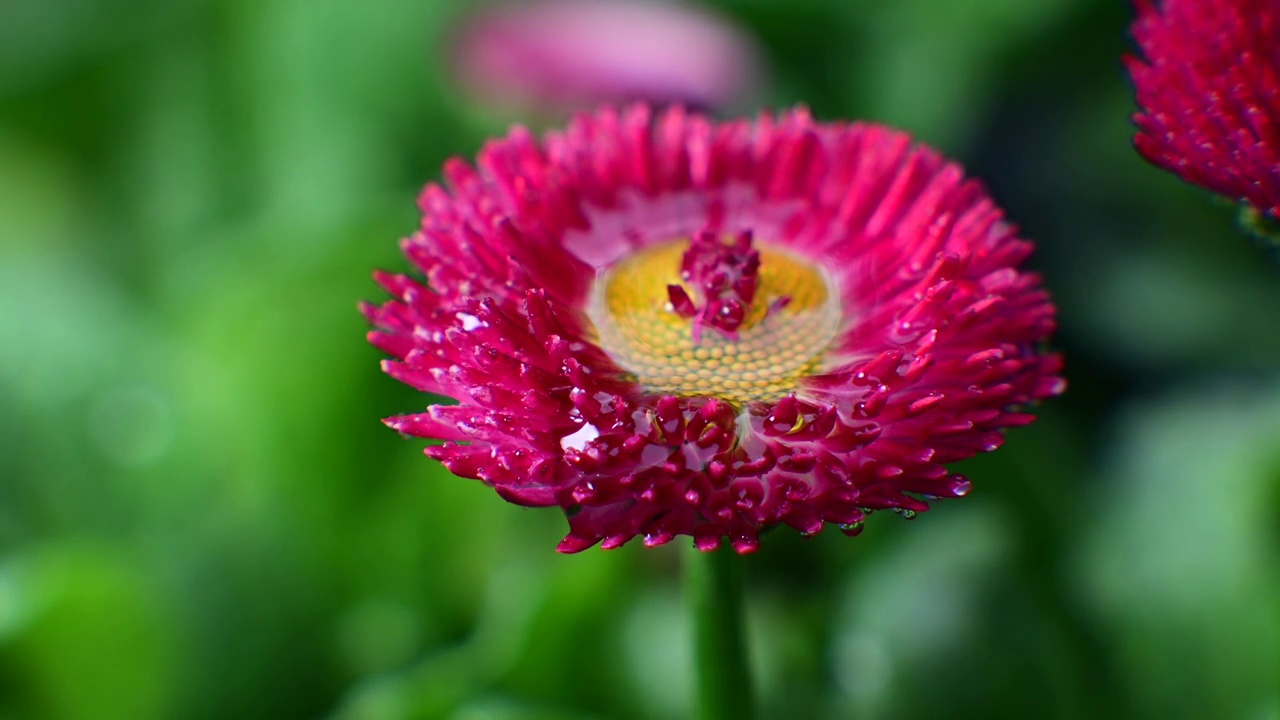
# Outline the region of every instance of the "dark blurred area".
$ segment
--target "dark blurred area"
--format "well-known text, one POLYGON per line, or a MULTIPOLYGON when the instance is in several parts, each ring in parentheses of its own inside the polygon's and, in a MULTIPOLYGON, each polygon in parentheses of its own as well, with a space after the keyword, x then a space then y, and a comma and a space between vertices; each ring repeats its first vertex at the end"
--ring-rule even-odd
MULTIPOLYGON (((686 717, 692 679, 675 546, 557 556, 563 517, 508 505, 479 483, 451 477, 377 419, 424 407, 428 399, 382 375, 355 302, 381 298, 369 271, 406 268, 395 242, 417 225, 416 193, 450 155, 468 156, 511 123, 556 124, 566 105, 496 104, 453 71, 458 32, 478 6, 463 0, 186 0, 4 0, 0 5, 0 720, 271 718, 521 720, 686 717)), ((681 86, 682 98, 730 112, 805 103, 822 119, 861 118, 901 126, 978 174, 1039 249, 1034 260, 1058 302, 1070 390, 996 453, 963 464, 975 491, 908 522, 886 512, 852 540, 831 529, 811 541, 779 529, 749 561, 751 646, 765 718, 1280 718, 1280 271, 1271 255, 1235 230, 1233 209, 1143 163, 1130 147, 1132 98, 1122 67, 1129 7, 1113 0, 720 0, 700 7, 739 29, 750 87, 681 86)))

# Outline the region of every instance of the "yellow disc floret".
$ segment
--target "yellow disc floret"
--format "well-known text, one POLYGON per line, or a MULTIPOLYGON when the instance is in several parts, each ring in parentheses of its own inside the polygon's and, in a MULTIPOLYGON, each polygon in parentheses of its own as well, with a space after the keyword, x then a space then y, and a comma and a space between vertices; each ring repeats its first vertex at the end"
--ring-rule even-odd
POLYGON ((668 286, 682 283, 681 268, 688 241, 678 240, 654 245, 628 256, 603 272, 596 282, 589 311, 600 344, 646 393, 681 396, 712 396, 737 404, 778 399, 796 390, 801 379, 817 372, 841 324, 840 302, 826 273, 808 261, 767 243, 756 243, 760 259, 756 293, 742 323, 731 334, 707 328, 695 333, 692 319, 672 306, 668 286))

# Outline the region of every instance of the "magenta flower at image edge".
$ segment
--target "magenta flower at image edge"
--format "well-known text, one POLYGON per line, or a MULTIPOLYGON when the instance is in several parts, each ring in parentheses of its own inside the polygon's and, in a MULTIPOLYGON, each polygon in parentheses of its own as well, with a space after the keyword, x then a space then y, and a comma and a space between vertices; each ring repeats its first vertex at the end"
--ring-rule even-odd
POLYGON ((1141 57, 1125 57, 1135 87, 1139 112, 1134 115, 1136 148, 1149 161, 1188 181, 1247 204, 1280 220, 1280 0, 1135 0, 1137 15, 1130 30, 1141 51, 1141 57))
POLYGON ((374 274, 393 299, 362 309, 375 327, 369 340, 394 358, 383 363, 387 374, 419 390, 458 401, 386 420, 403 434, 446 441, 425 450, 456 475, 483 480, 513 504, 562 507, 571 528, 559 551, 618 546, 639 535, 650 546, 689 534, 699 549, 712 550, 727 537, 738 553, 755 550, 761 530, 783 523, 809 535, 832 523, 853 535, 871 510, 893 509, 911 517, 933 498, 964 496, 971 484, 944 466, 1003 444, 1002 429, 1030 423, 1027 404, 1063 392, 1060 357, 1040 347, 1055 326, 1055 310, 1037 275, 1017 269, 1031 251, 981 187, 957 166, 898 131, 870 124, 816 123, 804 109, 718 124, 675 107, 655 119, 646 106, 584 114, 540 141, 521 128, 483 148, 474 167, 457 158, 445 163, 445 186, 429 184, 419 197, 424 223, 401 247, 427 282, 400 274, 374 274))

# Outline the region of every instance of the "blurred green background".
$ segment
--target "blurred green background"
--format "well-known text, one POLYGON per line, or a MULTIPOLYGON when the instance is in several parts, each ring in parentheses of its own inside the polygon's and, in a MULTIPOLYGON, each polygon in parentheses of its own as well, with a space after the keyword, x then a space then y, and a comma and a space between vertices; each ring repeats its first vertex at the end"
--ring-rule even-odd
MULTIPOLYGON (((176 718, 490 719, 669 718, 687 715, 691 673, 675 546, 557 556, 563 518, 506 504, 479 483, 451 478, 377 419, 425 405, 426 399, 380 374, 356 301, 381 298, 369 270, 406 267, 395 242, 416 225, 415 193, 450 154, 472 155, 486 136, 518 119, 479 107, 451 81, 440 48, 468 4, 459 0, 3 0, 0 12, 0 718, 74 720, 176 718)), ((1280 271, 1268 253, 1234 231, 1232 210, 1142 162, 1129 147, 1131 94, 1120 64, 1129 9, 1116 0, 723 0, 714 4, 759 39, 771 72, 758 97, 774 107, 807 102, 821 118, 860 117, 899 125, 967 164, 1040 247, 1035 259, 1059 303, 1070 390, 997 453, 965 463, 976 491, 910 521, 877 514, 861 538, 773 532, 749 563, 751 643, 766 718, 1280 718, 1280 271)))

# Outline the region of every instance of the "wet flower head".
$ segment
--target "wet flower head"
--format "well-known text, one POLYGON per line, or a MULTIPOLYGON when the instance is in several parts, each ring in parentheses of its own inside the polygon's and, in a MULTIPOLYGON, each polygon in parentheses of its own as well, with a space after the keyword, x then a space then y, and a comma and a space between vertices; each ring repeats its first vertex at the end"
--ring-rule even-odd
POLYGON ((1187 181, 1248 204, 1257 211, 1280 220, 1280 0, 1135 0, 1137 15, 1131 29, 1142 56, 1126 58, 1141 110, 1133 118, 1139 129, 1135 139, 1136 148, 1149 162, 1175 173, 1187 181))
POLYGON ((892 509, 911 517, 935 498, 964 496, 971 484, 945 465, 1001 445, 1003 429, 1031 422, 1027 404, 1062 392, 1059 358, 1040 347, 1054 326, 1054 309, 1037 276, 1017 269, 1030 251, 977 183, 940 156, 896 131, 868 124, 816 124, 804 110, 718 124, 675 107, 655 119, 644 105, 586 115, 540 141, 521 129, 483 148, 475 167, 456 159, 445 165, 446 187, 430 184, 421 195, 424 224, 402 247, 423 277, 377 273, 392 299, 363 309, 375 327, 369 339, 392 356, 386 372, 417 389, 456 400, 386 421, 404 434, 446 441, 425 451, 459 476, 481 479, 513 503, 562 507, 571 525, 561 551, 618 546, 639 535, 651 546, 688 534, 701 549, 713 549, 727 538, 740 553, 754 550, 761 530, 783 523, 811 535, 831 523, 854 535, 870 511, 892 509))

